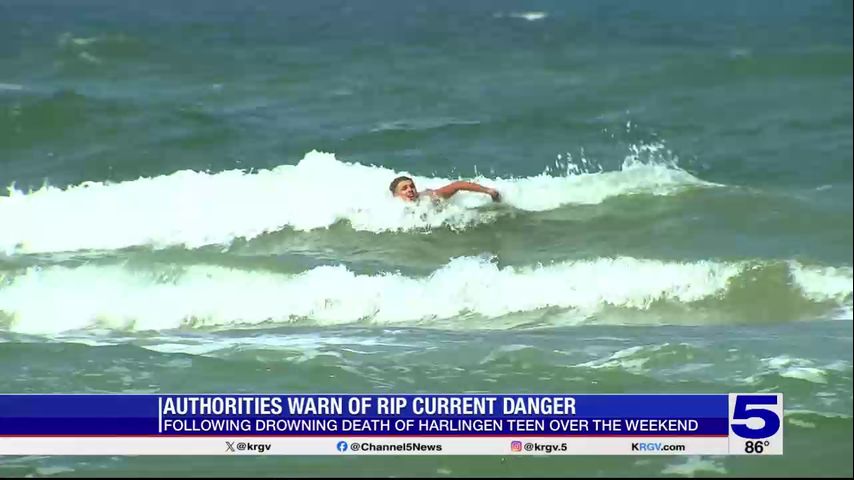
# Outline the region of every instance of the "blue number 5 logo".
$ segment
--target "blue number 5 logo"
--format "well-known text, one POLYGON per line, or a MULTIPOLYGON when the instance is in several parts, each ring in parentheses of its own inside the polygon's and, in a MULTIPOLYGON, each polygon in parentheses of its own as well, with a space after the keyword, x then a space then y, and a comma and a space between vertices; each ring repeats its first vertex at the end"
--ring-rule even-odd
POLYGON ((773 395, 739 395, 736 398, 733 414, 733 420, 744 420, 745 422, 737 423, 732 423, 731 427, 733 432, 740 437, 750 439, 760 439, 773 436, 780 429, 780 420, 777 414, 770 410, 763 408, 748 408, 754 405, 777 405, 777 396, 773 395), (746 424, 746 420, 752 418, 759 418, 763 420, 764 424, 761 428, 755 429, 749 428, 746 424))

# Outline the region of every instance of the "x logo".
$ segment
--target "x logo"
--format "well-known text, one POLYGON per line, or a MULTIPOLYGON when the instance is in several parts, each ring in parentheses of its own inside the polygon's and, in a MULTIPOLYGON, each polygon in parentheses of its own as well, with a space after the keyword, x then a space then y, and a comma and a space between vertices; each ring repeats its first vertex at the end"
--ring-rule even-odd
POLYGON ((232 442, 226 441, 226 451, 229 452, 235 452, 234 446, 234 442, 232 442))

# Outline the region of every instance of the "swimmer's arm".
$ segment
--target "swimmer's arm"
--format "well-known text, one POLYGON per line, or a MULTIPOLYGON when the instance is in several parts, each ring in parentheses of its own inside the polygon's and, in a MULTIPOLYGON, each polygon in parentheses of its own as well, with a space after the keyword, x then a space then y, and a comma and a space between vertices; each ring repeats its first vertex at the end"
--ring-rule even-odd
POLYGON ((443 187, 429 191, 433 195, 445 199, 449 198, 459 191, 469 191, 488 194, 492 197, 493 201, 500 201, 500 195, 496 190, 482 186, 476 183, 463 181, 455 181, 443 187))

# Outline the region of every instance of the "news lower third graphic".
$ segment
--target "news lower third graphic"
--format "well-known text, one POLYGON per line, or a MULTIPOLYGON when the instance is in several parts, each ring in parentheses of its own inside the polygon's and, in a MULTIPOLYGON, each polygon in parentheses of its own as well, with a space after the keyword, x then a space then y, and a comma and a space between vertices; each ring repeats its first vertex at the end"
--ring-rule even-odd
POLYGON ((516 395, 460 394, 310 395, 306 394, 98 395, 50 395, 0 394, 0 455, 437 455, 779 455, 783 453, 783 395, 778 393, 639 395, 627 394, 520 394, 516 395))

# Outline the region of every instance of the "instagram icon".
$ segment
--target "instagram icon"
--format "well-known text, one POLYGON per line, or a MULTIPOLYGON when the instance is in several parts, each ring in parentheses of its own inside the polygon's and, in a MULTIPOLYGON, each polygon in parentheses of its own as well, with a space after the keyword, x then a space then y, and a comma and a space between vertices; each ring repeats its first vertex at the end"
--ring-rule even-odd
POLYGON ((522 442, 520 441, 512 441, 511 444, 511 451, 514 452, 521 452, 522 450, 522 442))

